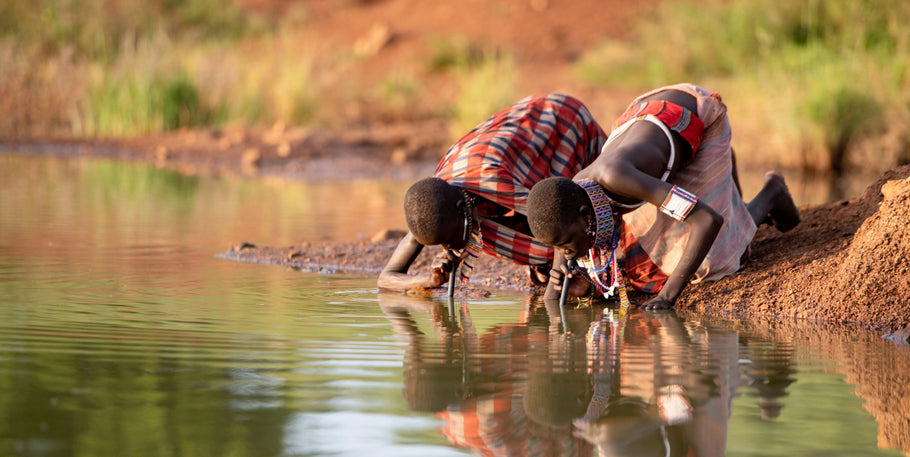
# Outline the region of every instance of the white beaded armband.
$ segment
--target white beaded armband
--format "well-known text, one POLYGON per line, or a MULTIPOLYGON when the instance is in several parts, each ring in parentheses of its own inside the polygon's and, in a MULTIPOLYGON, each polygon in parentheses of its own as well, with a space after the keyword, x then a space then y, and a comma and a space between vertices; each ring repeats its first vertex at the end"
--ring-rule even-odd
POLYGON ((685 391, 683 387, 679 385, 671 385, 660 388, 657 400, 660 416, 670 425, 675 425, 687 422, 692 418, 692 407, 689 401, 685 396, 685 391))
POLYGON ((694 195, 683 189, 677 186, 673 186, 664 201, 660 207, 660 211, 679 221, 684 221, 696 204, 697 199, 694 195))

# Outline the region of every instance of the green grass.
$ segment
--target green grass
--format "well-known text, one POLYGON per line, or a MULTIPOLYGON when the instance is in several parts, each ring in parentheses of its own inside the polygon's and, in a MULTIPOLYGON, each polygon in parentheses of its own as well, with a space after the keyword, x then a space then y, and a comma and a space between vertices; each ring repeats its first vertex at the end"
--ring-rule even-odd
POLYGON ((693 82, 722 92, 730 107, 741 102, 745 113, 775 113, 763 127, 773 135, 785 135, 776 150, 765 148, 759 152, 771 161, 810 168, 842 169, 847 163, 870 159, 880 169, 904 160, 910 136, 900 128, 910 115, 910 26, 910 4, 899 0, 802 0, 787 2, 741 0, 732 2, 670 2, 661 6, 649 19, 639 24, 633 46, 612 42, 603 43, 581 58, 574 69, 579 78, 593 85, 616 86, 643 90, 678 82, 693 82), (803 154, 794 154, 794 149, 801 149, 803 154))
POLYGON ((16 101, 0 102, 7 110, 23 104, 40 105, 38 112, 13 112, 23 120, 0 122, 0 136, 15 135, 24 123, 31 127, 29 135, 125 136, 237 121, 251 123, 304 123, 312 119, 317 108, 316 93, 311 77, 312 52, 298 43, 290 30, 307 16, 298 12, 276 19, 241 9, 231 0, 168 0, 147 2, 139 0, 41 0, 34 2, 0 0, 0 68, 0 90, 18 95, 16 101), (68 122, 68 133, 60 128, 62 118, 68 122), (58 94, 50 100, 43 92, 58 94))
MULTIPOLYGON (((367 84, 349 70, 363 57, 341 51, 331 56, 303 37, 310 16, 304 7, 273 16, 240 9, 233 0, 0 0, 0 105, 0 137, 73 135, 80 136, 120 136, 230 123, 267 125, 335 122, 351 104, 393 119, 419 115, 442 115, 447 119, 452 138, 457 138, 494 113, 516 101, 516 87, 523 79, 509 50, 491 49, 458 36, 436 36, 425 39, 425 58, 417 67, 397 68, 367 84), (441 89, 425 84, 422 74, 450 78, 453 84, 428 98, 425 91, 441 89)), ((636 33, 628 41, 596 43, 575 63, 575 79, 590 86, 642 91, 666 84, 689 81, 722 93, 730 110, 736 138, 743 159, 785 166, 837 170, 860 164, 870 171, 910 161, 910 25, 910 2, 899 0, 798 0, 787 2, 709 0, 705 2, 667 2, 635 26, 636 33)))
POLYGON ((426 46, 429 50, 429 56, 426 63, 427 68, 431 71, 440 72, 452 71, 461 68, 472 67, 482 63, 485 59, 485 54, 481 47, 462 37, 456 36, 431 36, 426 38, 426 46))
POLYGON ((41 0, 24 1, 13 0, 0 0, 0 33, 5 38, 38 46, 49 55, 61 50, 69 49, 79 57, 90 60, 113 62, 125 48, 124 42, 140 42, 161 33, 175 37, 192 37, 195 41, 236 40, 244 36, 269 30, 273 25, 264 16, 240 9, 235 2, 224 0, 41 0))
POLYGON ((450 135, 454 138, 459 138, 494 113, 506 108, 516 101, 514 91, 515 82, 517 77, 513 58, 509 55, 505 55, 494 53, 487 53, 481 61, 475 64, 457 68, 455 73, 459 88, 459 92, 452 108, 451 119, 449 123, 450 135))

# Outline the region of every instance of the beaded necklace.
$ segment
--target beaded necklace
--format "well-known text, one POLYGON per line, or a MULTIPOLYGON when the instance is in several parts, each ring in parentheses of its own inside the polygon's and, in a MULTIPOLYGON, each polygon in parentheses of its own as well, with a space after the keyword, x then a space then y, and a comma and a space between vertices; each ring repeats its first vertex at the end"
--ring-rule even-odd
POLYGON ((482 251, 483 245, 480 223, 476 224, 476 230, 474 229, 473 212, 474 202, 472 197, 466 192, 462 190, 465 201, 465 214, 464 237, 468 241, 460 256, 460 264, 459 273, 461 284, 468 284, 471 275, 478 259, 482 251))
POLYGON ((618 290, 620 302, 620 311, 623 318, 631 305, 627 295, 623 277, 619 267, 616 252, 618 246, 619 232, 616 228, 611 205, 612 200, 608 197, 598 183, 589 179, 582 179, 577 182, 586 192, 593 206, 595 215, 595 229, 593 242, 587 256, 579 259, 579 263, 586 268, 593 286, 605 297, 611 296, 618 290))

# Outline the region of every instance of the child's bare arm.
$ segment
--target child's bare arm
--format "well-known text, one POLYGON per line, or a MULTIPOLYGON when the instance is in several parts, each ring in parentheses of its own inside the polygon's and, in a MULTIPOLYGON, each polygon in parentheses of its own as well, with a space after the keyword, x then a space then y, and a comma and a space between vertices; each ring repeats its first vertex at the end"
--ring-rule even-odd
POLYGON ((698 202, 685 221, 690 227, 690 236, 684 250, 683 255, 678 265, 670 275, 660 292, 641 306, 645 309, 668 309, 672 307, 681 293, 701 264, 711 247, 723 223, 723 218, 708 206, 698 202))
MULTIPOLYGON (((689 224, 691 232, 681 260, 668 279, 660 293, 642 306, 647 309, 664 309, 671 308, 709 251, 723 223, 722 217, 705 204, 697 202, 683 223, 689 224)), ((594 171, 596 179, 606 189, 617 194, 646 201, 660 208, 673 186, 639 170, 630 164, 620 162, 594 171)))
POLYGON ((433 272, 429 275, 407 275, 408 270, 422 250, 424 246, 415 239, 409 231, 399 243, 386 265, 380 274, 377 283, 380 289, 403 291, 419 288, 433 288, 443 285, 448 277, 443 268, 434 265, 433 272))

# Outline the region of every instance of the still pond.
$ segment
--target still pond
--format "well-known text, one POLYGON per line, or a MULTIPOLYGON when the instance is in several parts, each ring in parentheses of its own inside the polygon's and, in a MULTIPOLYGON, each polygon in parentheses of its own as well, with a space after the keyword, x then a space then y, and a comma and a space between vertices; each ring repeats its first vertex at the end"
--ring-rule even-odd
POLYGON ((448 302, 377 292, 374 275, 313 274, 276 266, 233 262, 216 256, 243 239, 274 246, 366 237, 384 227, 402 228, 401 199, 409 182, 361 181, 350 183, 191 177, 152 167, 91 159, 30 156, 0 153, 0 456, 424 456, 485 455, 910 456, 910 414, 908 410, 910 349, 885 342, 879 335, 830 325, 634 312, 622 328, 599 320, 601 309, 572 310, 564 322, 552 306, 520 292, 498 292, 489 298, 457 301, 450 309, 448 302))

